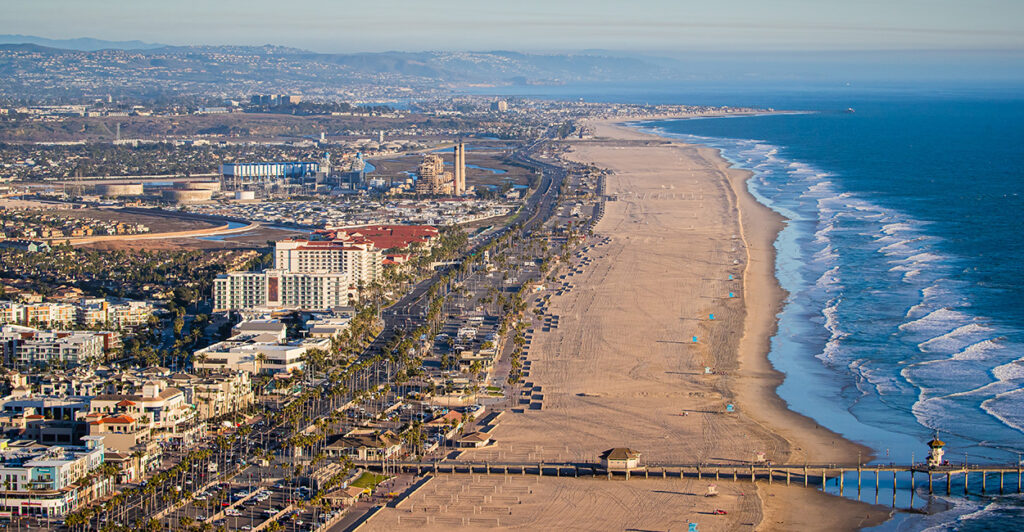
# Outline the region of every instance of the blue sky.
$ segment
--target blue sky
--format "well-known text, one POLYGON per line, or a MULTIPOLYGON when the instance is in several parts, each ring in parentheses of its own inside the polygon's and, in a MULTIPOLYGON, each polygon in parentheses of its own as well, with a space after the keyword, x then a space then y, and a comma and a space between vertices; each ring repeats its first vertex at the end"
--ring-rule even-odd
POLYGON ((172 44, 279 44, 326 52, 508 49, 526 51, 563 51, 593 49, 644 51, 837 50, 1024 50, 1024 0, 632 0, 516 0, 501 2, 482 0, 382 0, 354 2, 343 0, 0 0, 0 33, 28 34, 52 38, 91 37, 112 40, 139 40, 172 44))

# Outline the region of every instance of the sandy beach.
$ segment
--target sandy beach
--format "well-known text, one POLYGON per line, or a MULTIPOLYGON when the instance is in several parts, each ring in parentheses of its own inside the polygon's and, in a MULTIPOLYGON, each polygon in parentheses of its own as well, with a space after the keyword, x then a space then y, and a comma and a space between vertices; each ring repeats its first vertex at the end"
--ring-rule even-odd
MULTIPOLYGON (((530 398, 507 415, 494 431, 495 446, 465 452, 468 459, 502 461, 595 460, 604 449, 626 446, 641 452, 645 463, 750 463, 761 453, 775 463, 857 463, 858 454, 867 461, 870 451, 818 426, 813 420, 790 411, 774 392, 783 375, 773 370, 766 356, 784 295, 775 278, 773 241, 785 220, 759 203, 746 190, 747 172, 731 169, 715 149, 672 142, 608 122, 594 122, 595 138, 571 143, 568 158, 612 170, 608 178, 606 212, 559 287, 562 295, 553 295, 543 321, 536 320, 530 332, 525 390, 530 398)), ((540 479, 534 492, 523 496, 501 523, 501 527, 592 530, 681 530, 687 522, 698 522, 702 530, 854 530, 888 519, 887 509, 833 497, 806 488, 724 481, 718 483, 726 496, 714 499, 714 506, 729 511, 727 516, 708 515, 711 504, 701 497, 709 481, 659 479, 619 481, 540 479)), ((398 526, 400 509, 386 509, 369 523, 371 530, 398 526)), ((437 520, 417 526, 434 529, 437 520)))

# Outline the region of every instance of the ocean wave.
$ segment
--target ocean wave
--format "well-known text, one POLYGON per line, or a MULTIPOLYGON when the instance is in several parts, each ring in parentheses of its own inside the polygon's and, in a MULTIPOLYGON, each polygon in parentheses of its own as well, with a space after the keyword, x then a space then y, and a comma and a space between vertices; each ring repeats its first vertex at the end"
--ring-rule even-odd
POLYGON ((950 331, 972 321, 971 317, 964 313, 949 307, 943 307, 932 311, 925 315, 912 321, 901 324, 897 327, 900 331, 920 332, 925 331, 932 331, 938 329, 943 329, 950 331))
POLYGON ((839 273, 839 266, 836 265, 823 273, 818 279, 815 286, 826 290, 833 289, 838 286, 840 282, 839 273))
POLYGON ((831 243, 828 243, 825 247, 814 253, 813 258, 814 262, 822 262, 829 263, 834 261, 839 255, 834 249, 831 243))
POLYGON ((960 351, 954 354, 952 358, 956 360, 981 360, 986 358, 987 353, 1003 348, 1000 344, 1000 338, 983 340, 967 346, 960 351))
POLYGON ((914 305, 909 308, 905 314, 904 318, 911 318, 916 319, 921 316, 928 313, 929 305, 923 302, 914 305))
POLYGON ((835 224, 830 221, 825 223, 822 227, 815 232, 815 242, 821 244, 827 243, 829 240, 829 234, 835 230, 835 224))
MULTIPOLYGON (((923 432, 917 425, 947 431, 985 429, 985 437, 1004 442, 1024 431, 1024 366, 1016 360, 1018 351, 1004 328, 970 310, 978 287, 959 280, 957 257, 946 254, 942 238, 930 231, 930 223, 845 190, 842 179, 812 164, 787 158, 784 148, 754 140, 693 139, 721 149, 726 158, 755 172, 748 186, 757 199, 792 220, 777 243, 779 278, 790 294, 782 315, 805 323, 788 331, 780 320, 779 335, 791 335, 782 345, 811 347, 799 358, 806 360, 812 355, 834 370, 843 383, 854 383, 862 393, 889 396, 880 403, 894 407, 889 411, 875 401, 854 401, 854 408, 837 392, 835 409, 852 412, 866 424, 877 426, 878 416, 900 421, 912 437, 923 432)), ((951 446, 961 445, 977 435, 950 435, 951 446)), ((809 366, 791 365, 785 371, 792 372, 809 366)))
POLYGON ((929 237, 921 236, 916 237, 903 239, 898 241, 884 246, 878 249, 878 252, 888 256, 901 255, 911 256, 922 252, 922 250, 918 248, 913 248, 909 245, 926 240, 929 237))
POLYGON ((889 235, 894 235, 899 233, 914 232, 918 231, 918 227, 907 222, 895 222, 884 225, 881 229, 882 232, 889 235))
POLYGON ((1006 425, 1020 431, 1024 432, 1024 410, 1019 406, 1024 403, 1024 388, 1019 388, 1011 391, 1004 392, 982 402, 980 406, 987 413, 1006 425))
POLYGON ((992 328, 973 322, 956 328, 946 333, 932 338, 918 344, 918 348, 922 351, 931 352, 952 352, 970 345, 977 346, 979 342, 976 338, 972 340, 971 337, 978 335, 987 335, 993 331, 992 328))

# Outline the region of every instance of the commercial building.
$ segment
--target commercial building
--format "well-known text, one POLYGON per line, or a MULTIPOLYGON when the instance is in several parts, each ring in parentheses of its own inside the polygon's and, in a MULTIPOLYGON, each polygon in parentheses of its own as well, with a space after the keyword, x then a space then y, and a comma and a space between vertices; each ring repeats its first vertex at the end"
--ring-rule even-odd
POLYGON ((228 414, 247 411, 254 403, 255 397, 249 372, 243 371, 215 370, 205 369, 202 376, 190 374, 177 374, 170 377, 171 382, 185 393, 187 402, 193 405, 196 410, 198 421, 205 421, 217 418, 228 414))
POLYGON ((373 244, 376 249, 381 251, 405 249, 414 244, 428 250, 439 237, 440 232, 437 227, 426 225, 374 225, 331 230, 322 230, 314 233, 319 237, 329 240, 354 243, 369 242, 373 244))
POLYGON ((126 415, 131 417, 144 427, 156 434, 172 434, 178 432, 181 427, 195 420, 195 413, 191 405, 187 403, 183 392, 177 388, 169 387, 165 381, 159 380, 147 381, 142 387, 141 393, 123 394, 102 394, 90 399, 90 412, 86 417, 89 422, 100 420, 111 416, 126 415))
POLYGON ((46 446, 27 441, 0 440, 0 479, 5 480, 0 495, 0 513, 8 515, 29 515, 45 517, 60 517, 75 509, 84 502, 107 495, 112 487, 108 479, 100 478, 86 488, 75 483, 103 465, 105 453, 102 437, 86 436, 82 446, 46 446))
POLYGON ((252 190, 256 188, 262 188, 285 181, 310 177, 315 177, 321 170, 319 162, 306 161, 306 162, 295 161, 288 162, 229 163, 220 166, 222 189, 227 190, 252 190))
POLYGON ((330 339, 308 339, 293 341, 280 340, 275 334, 264 334, 241 334, 199 350, 194 354, 194 369, 199 370, 224 370, 254 374, 267 373, 272 374, 293 372, 304 368, 304 355, 310 349, 330 349, 330 339))

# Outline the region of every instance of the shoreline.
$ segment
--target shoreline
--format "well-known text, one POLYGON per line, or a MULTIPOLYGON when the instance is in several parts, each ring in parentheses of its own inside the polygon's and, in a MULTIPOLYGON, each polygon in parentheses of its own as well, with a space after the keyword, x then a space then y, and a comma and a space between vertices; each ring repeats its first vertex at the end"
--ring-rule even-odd
MULTIPOLYGON (((730 185, 739 221, 740 230, 746 253, 743 288, 747 317, 738 353, 742 370, 738 377, 737 394, 753 404, 768 404, 770 413, 756 410, 746 411, 764 422, 777 434, 792 434, 788 441, 806 439, 815 432, 824 432, 813 439, 819 442, 835 440, 847 449, 861 452, 862 461, 866 463, 875 458, 873 450, 819 425, 815 420, 792 410, 776 392, 786 375, 775 368, 768 359, 772 338, 777 331, 777 316, 782 310, 787 293, 780 285, 775 275, 776 255, 774 244, 787 219, 756 199, 747 188, 747 182, 753 175, 752 171, 736 168, 722 156, 721 150, 700 144, 687 144, 676 139, 638 130, 627 124, 652 120, 688 119, 697 117, 668 117, 660 118, 639 117, 595 122, 598 127, 612 128, 620 134, 696 147, 713 152, 726 168, 724 177, 730 185), (765 306, 770 312, 750 318, 750 306, 765 306), (779 415, 793 418, 784 420, 774 417, 779 415)), ((845 453, 826 460, 817 455, 809 456, 801 447, 791 448, 790 458, 799 461, 822 461, 833 463, 844 463, 845 453)), ((758 114, 785 114, 784 111, 758 114)))
MULTIPOLYGON (((636 129, 628 124, 662 119, 640 118, 592 121, 596 139, 656 140, 684 146, 694 146, 699 151, 712 153, 722 166, 721 177, 729 184, 730 202, 734 208, 746 257, 743 270, 743 295, 744 303, 743 332, 735 353, 739 367, 735 375, 728 378, 725 385, 735 394, 737 404, 747 419, 784 441, 778 461, 793 463, 856 463, 855 456, 864 464, 874 458, 874 450, 819 425, 814 419, 792 410, 776 391, 787 375, 774 367, 768 357, 787 294, 777 279, 775 241, 788 220, 756 199, 747 188, 747 181, 754 175, 751 171, 736 168, 722 156, 721 150, 702 145, 686 144, 675 139, 636 129)), ((788 528, 818 528, 823 522, 822 506, 833 506, 830 517, 842 516, 829 527, 857 529, 880 524, 890 519, 888 513, 881 520, 877 514, 878 507, 841 498, 805 488, 794 490, 780 486, 757 486, 763 516, 757 529, 774 529, 782 522, 788 528), (876 511, 874 518, 867 514, 876 511)), ((691 117, 665 117, 666 120, 695 118, 691 117)))

